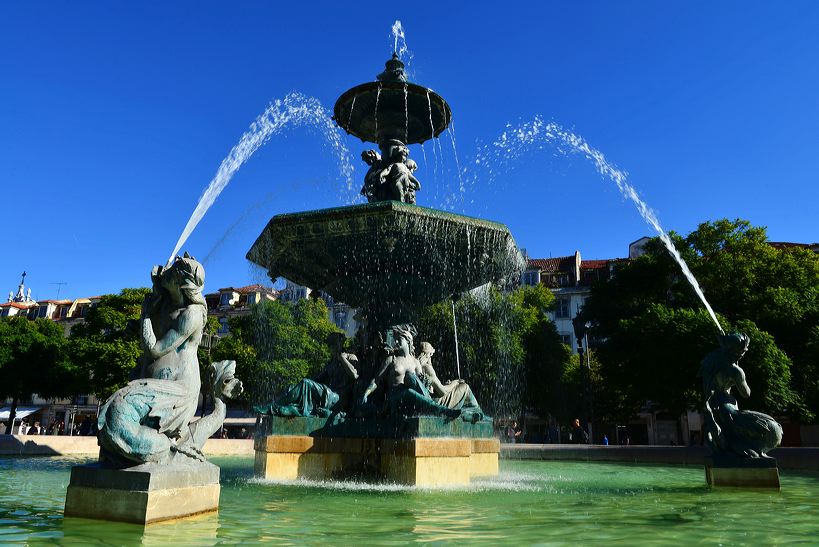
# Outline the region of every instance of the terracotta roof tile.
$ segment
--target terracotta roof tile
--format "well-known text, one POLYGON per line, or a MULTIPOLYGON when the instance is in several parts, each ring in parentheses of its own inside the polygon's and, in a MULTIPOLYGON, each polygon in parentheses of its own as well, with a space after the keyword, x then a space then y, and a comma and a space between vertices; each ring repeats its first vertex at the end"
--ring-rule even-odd
POLYGON ((819 243, 805 243, 783 242, 777 242, 769 241, 768 244, 773 247, 778 249, 791 248, 803 248, 816 251, 819 247, 819 243))
POLYGON ((0 307, 12 307, 18 309, 28 309, 35 306, 35 304, 33 303, 23 304, 25 303, 11 302, 8 302, 0 304, 0 307))
POLYGON ((582 260, 581 265, 581 269, 604 269, 608 267, 610 260, 606 259, 600 260, 582 260))
POLYGON ((574 267, 575 255, 570 255, 572 256, 549 258, 529 259, 527 263, 527 268, 532 269, 538 269, 545 272, 573 271, 574 267))

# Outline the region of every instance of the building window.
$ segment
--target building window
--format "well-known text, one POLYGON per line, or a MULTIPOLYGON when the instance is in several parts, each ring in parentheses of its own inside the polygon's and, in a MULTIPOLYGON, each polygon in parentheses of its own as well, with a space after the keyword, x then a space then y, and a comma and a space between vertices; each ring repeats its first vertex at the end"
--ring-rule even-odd
POLYGON ((524 272, 523 279, 523 284, 529 286, 536 286, 539 281, 539 272, 535 270, 531 271, 524 272))
POLYGON ((249 306, 252 305, 256 304, 256 300, 257 296, 256 293, 253 293, 249 294, 247 299, 247 303, 249 306))
POLYGON ((223 317, 222 317, 218 319, 220 326, 218 330, 218 334, 223 335, 227 334, 229 329, 228 320, 227 318, 223 317))
POLYGON ((220 297, 220 306, 228 306, 230 303, 231 298, 231 294, 229 293, 222 293, 220 297))
POLYGON ((555 301, 555 318, 569 318, 570 316, 569 308, 570 308, 570 298, 557 298, 555 301))
POLYGON ((559 334, 562 343, 570 347, 571 347, 571 335, 567 334, 561 334, 563 333, 559 334))
POLYGON ((61 318, 65 318, 67 316, 68 308, 66 307, 62 307, 60 310, 60 316, 61 318))
POLYGON ((47 314, 47 306, 43 306, 39 308, 38 311, 37 317, 41 318, 45 318, 47 314))
POLYGON ((4 317, 8 317, 9 315, 9 310, 8 308, 4 308, 0 314, 0 316, 4 317))

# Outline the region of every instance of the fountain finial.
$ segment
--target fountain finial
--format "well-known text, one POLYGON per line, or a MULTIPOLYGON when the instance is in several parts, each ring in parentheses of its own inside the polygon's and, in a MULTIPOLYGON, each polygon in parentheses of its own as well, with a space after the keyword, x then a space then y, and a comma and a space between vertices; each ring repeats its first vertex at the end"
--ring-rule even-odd
POLYGON ((385 70, 377 76, 377 80, 384 82, 396 82, 407 83, 407 78, 404 69, 404 65, 396 51, 392 53, 392 58, 385 63, 385 70))

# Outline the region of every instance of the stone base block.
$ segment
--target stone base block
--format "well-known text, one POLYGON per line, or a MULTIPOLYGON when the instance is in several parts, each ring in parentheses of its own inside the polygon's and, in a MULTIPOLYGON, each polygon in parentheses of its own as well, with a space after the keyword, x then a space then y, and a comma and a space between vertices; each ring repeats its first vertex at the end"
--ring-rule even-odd
POLYGON ((775 459, 762 459, 736 460, 732 462, 716 462, 713 458, 707 457, 705 461, 705 472, 707 484, 712 487, 768 488, 780 489, 780 479, 775 459))
POLYGON ((470 476, 475 477, 494 476, 499 474, 499 463, 500 441, 497 439, 473 439, 469 463, 470 467, 470 476))
POLYGON ((390 454, 382 456, 381 467, 386 479, 391 482, 423 487, 460 486, 468 485, 470 481, 469 466, 469 457, 416 457, 405 455, 390 454))
POLYGON ((65 516, 145 524, 218 511, 220 488, 218 466, 205 462, 169 465, 146 464, 122 470, 106 469, 97 464, 73 467, 66 496, 65 516))
POLYGON ((501 446, 497 439, 442 438, 436 437, 409 439, 367 439, 274 435, 256 438, 255 474, 260 477, 273 480, 294 480, 300 478, 319 480, 362 474, 375 475, 392 482, 426 487, 468 485, 472 476, 489 476, 498 474, 498 454, 501 446))
POLYGON ((383 440, 381 448, 381 470, 387 480, 402 484, 426 487, 469 485, 470 479, 470 467, 471 439, 418 438, 410 440, 383 440))

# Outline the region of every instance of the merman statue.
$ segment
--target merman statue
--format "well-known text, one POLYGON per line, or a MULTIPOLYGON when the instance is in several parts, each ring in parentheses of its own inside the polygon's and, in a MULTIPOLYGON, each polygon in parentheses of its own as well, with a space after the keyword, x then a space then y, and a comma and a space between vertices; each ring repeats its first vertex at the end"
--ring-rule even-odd
POLYGON ((151 462, 161 463, 189 459, 203 461, 202 448, 205 442, 222 424, 227 410, 223 399, 237 397, 242 391, 242 382, 235 378, 235 361, 223 361, 212 364, 210 381, 215 401, 214 412, 191 424, 196 410, 201 384, 197 350, 206 321, 207 309, 203 295, 204 271, 202 265, 186 253, 167 267, 155 266, 152 271, 153 290, 145 299, 139 323, 140 337, 144 353, 140 379, 132 381, 112 395, 101 407, 98 420, 101 463, 107 466, 120 468, 151 462))
POLYGON ((706 439, 715 457, 724 457, 745 459, 756 458, 767 458, 767 452, 780 444, 782 437, 782 426, 770 416, 759 412, 739 409, 737 400, 732 393, 733 387, 742 396, 746 398, 750 396, 750 388, 747 383, 743 369, 739 367, 738 363, 748 349, 749 339, 747 335, 740 333, 733 333, 719 337, 720 348, 710 353, 702 362, 699 374, 703 379, 705 402, 705 427, 706 439))

